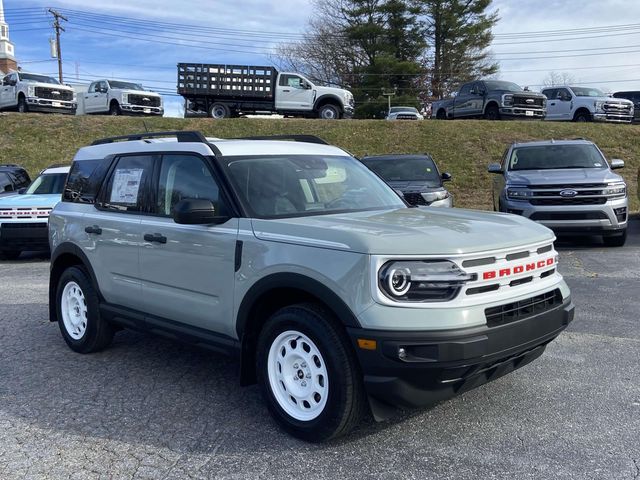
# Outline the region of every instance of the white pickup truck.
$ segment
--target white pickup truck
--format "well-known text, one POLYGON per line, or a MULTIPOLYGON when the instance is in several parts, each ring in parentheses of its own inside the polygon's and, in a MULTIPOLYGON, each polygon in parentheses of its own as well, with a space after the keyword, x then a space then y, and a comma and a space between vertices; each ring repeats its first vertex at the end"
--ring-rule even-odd
POLYGON ((629 100, 609 97, 599 89, 591 87, 563 86, 546 88, 541 91, 548 98, 546 120, 586 122, 594 121, 618 123, 631 123, 634 116, 634 107, 633 102, 629 100))
POLYGON ((72 87, 63 85, 54 78, 49 76, 24 72, 14 72, 5 76, 0 87, 0 110, 7 109, 13 109, 21 113, 36 112, 75 114, 77 106, 75 93, 72 87))
POLYGON ((102 79, 92 82, 83 97, 84 103, 84 114, 98 114, 121 115, 125 114, 164 115, 162 97, 157 93, 146 90, 139 84, 128 82, 102 79))

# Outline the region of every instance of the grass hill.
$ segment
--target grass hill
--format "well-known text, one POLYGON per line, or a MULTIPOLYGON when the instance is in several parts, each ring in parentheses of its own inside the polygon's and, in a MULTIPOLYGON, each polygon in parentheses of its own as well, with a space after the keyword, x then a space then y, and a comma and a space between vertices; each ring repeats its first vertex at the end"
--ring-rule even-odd
MULTIPOLYGON (((455 197, 456 207, 491 209, 491 175, 486 172, 487 164, 499 161, 506 146, 513 141, 521 141, 552 138, 559 139, 582 137, 595 141, 609 159, 618 158, 625 160, 626 166, 621 172, 628 184, 632 211, 640 208, 637 195, 637 175, 640 165, 640 126, 543 122, 434 121, 412 122, 397 122, 354 120, 329 121, 300 119, 234 119, 215 121, 210 119, 144 118, 148 131, 177 130, 201 130, 205 135, 226 138, 256 135, 283 134, 314 134, 356 155, 373 154, 430 152, 442 170, 452 173, 453 177, 450 187, 455 197)), ((7 113, 0 115, 0 163, 16 163, 24 165, 33 176, 42 168, 55 163, 69 163, 77 149, 99 138, 146 131, 142 119, 136 117, 80 116, 69 116, 7 113)))

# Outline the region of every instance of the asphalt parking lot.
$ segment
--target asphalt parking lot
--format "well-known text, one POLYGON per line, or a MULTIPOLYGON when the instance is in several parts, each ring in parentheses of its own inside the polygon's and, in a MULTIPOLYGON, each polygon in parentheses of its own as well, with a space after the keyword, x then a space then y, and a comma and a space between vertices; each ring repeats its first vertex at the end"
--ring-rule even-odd
POLYGON ((48 260, 35 254, 0 264, 0 479, 215 478, 272 478, 533 479, 640 479, 640 218, 632 222, 628 243, 624 248, 608 249, 595 239, 559 243, 561 269, 572 290, 577 310, 575 322, 547 350, 541 358, 523 369, 429 410, 416 412, 385 424, 367 423, 348 438, 324 445, 307 445, 281 432, 271 420, 256 387, 240 388, 237 381, 238 363, 218 355, 154 337, 131 332, 120 332, 110 350, 82 357, 65 346, 56 324, 47 322, 48 260))

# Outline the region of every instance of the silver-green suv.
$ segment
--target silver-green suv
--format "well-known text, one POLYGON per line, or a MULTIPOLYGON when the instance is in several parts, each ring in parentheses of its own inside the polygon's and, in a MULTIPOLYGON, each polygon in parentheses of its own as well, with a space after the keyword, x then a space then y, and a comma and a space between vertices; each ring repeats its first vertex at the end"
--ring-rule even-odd
POLYGON ((368 410, 377 419, 386 418, 394 408, 430 405, 499 377, 536 359, 574 317, 569 291, 558 270, 551 230, 518 216, 453 209, 411 209, 392 189, 348 153, 312 137, 225 140, 206 138, 197 132, 175 132, 103 139, 77 151, 62 199, 50 216, 51 267, 50 286, 50 313, 68 345, 77 352, 91 353, 107 346, 120 326, 145 330, 238 356, 243 384, 258 382, 273 416, 287 431, 306 440, 321 441, 347 433, 368 410))

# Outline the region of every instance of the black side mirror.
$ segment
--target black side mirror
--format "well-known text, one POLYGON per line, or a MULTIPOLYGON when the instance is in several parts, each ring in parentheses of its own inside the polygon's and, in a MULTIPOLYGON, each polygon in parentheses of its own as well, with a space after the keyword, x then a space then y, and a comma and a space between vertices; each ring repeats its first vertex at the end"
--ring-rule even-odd
POLYGON ((17 192, 18 194, 22 194, 21 195, 26 193, 27 189, 27 187, 22 187, 24 188, 20 188, 17 192))
POLYGON ((220 216, 216 215, 216 207, 212 201, 203 199, 183 199, 176 204, 172 211, 172 216, 175 222, 179 224, 195 225, 200 224, 220 224, 226 222, 231 217, 225 216, 220 216))
POLYGON ((491 173, 497 174, 501 174, 503 173, 501 165, 497 163, 493 163, 488 166, 488 172, 491 173))
POLYGON ((452 181, 452 176, 450 173, 446 172, 445 172, 441 174, 441 178, 442 182, 452 181))

